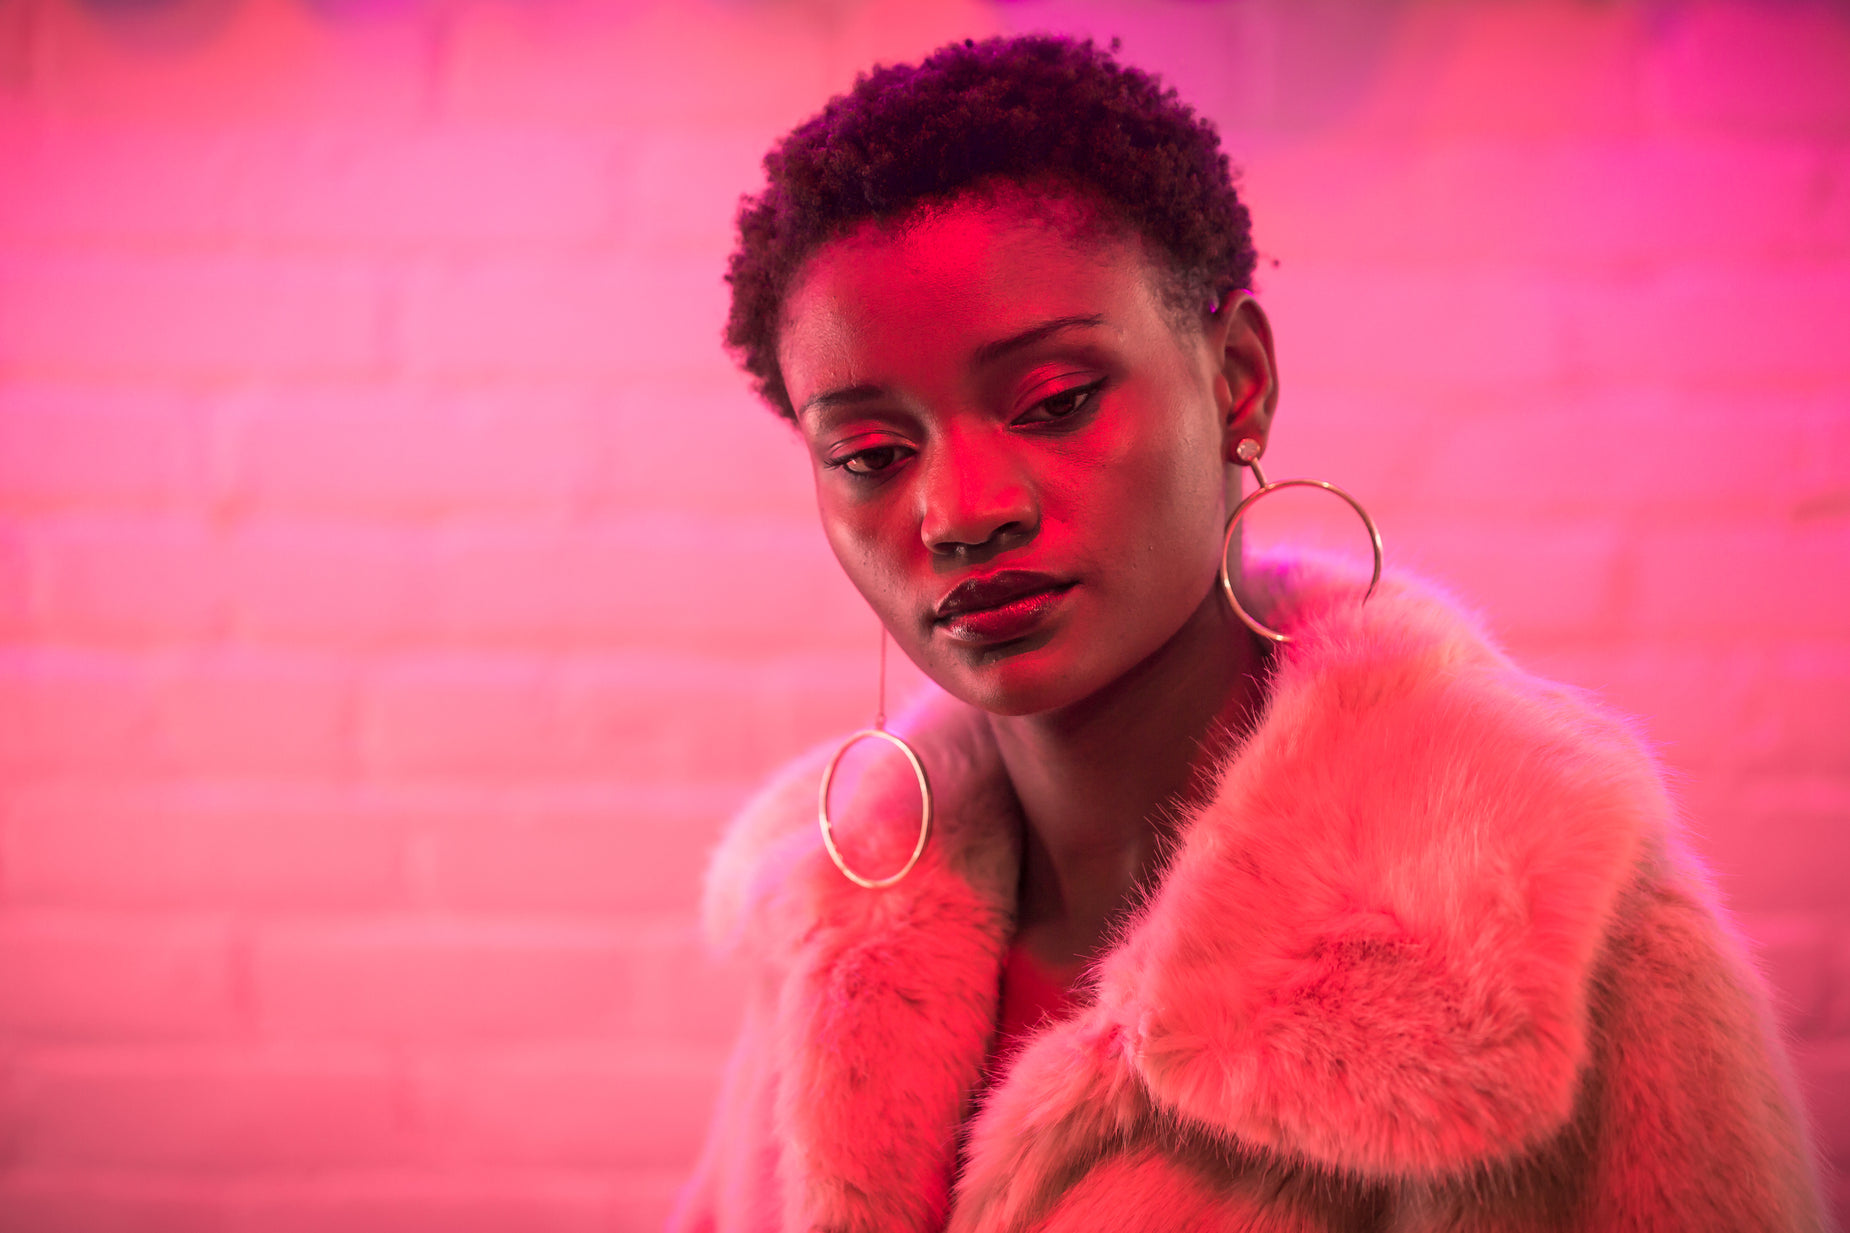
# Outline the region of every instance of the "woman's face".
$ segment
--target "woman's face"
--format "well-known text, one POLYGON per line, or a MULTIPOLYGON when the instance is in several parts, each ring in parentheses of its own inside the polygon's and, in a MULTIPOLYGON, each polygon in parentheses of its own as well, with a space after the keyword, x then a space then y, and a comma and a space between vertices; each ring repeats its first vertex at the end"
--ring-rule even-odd
POLYGON ((1069 225, 1005 201, 959 203, 899 229, 868 227, 825 245, 807 262, 786 304, 778 358, 812 462, 822 524, 842 567, 911 659, 951 694, 1000 715, 1033 714, 1079 702, 1113 683, 1168 642, 1210 594, 1218 569, 1232 448, 1243 435, 1264 439, 1273 396, 1269 331, 1250 299, 1184 324, 1162 297, 1159 275, 1136 239, 1069 225))

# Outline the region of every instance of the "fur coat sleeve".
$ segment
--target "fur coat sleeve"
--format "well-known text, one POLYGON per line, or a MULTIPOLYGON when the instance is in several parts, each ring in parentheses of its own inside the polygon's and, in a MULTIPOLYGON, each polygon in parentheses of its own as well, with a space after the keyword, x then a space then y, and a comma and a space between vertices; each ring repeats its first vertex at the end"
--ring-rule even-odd
MULTIPOLYGON (((1523 674, 1448 604, 1402 580, 1361 608, 1351 587, 1299 564, 1267 572, 1273 613, 1295 636, 1277 663, 1265 714, 1186 825, 1159 884, 1099 964, 1080 1008, 1041 1029, 982 1085, 1013 914, 1019 821, 982 717, 940 697, 908 719, 939 796, 939 826, 920 866, 889 891, 866 891, 840 878, 815 833, 815 792, 824 752, 797 763, 740 815, 709 873, 706 926, 717 944, 749 954, 757 980, 705 1156, 673 1227, 690 1232, 953 1230, 968 1233, 1176 1230, 1814 1230, 1824 1228, 1810 1151, 1761 985, 1694 860, 1681 848, 1658 770, 1626 727, 1576 693, 1523 674)), ((916 834, 917 796, 904 769, 869 777, 844 813, 858 819, 850 860, 863 869, 898 867, 916 834)))

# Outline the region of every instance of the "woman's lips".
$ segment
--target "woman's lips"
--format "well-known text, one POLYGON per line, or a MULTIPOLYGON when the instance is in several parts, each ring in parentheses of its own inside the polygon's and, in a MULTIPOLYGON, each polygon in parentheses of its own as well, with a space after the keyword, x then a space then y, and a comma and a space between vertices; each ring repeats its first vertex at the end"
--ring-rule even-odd
POLYGON ((951 638, 968 643, 993 643, 1013 640, 1030 634, 1060 602, 1074 584, 1050 576, 1024 571, 1010 571, 968 581, 949 592, 937 605, 937 625, 951 638))

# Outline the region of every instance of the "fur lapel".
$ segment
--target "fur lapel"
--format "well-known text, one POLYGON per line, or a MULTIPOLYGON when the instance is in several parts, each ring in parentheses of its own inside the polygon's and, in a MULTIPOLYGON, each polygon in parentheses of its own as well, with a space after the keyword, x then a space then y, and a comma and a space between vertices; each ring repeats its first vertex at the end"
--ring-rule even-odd
MULTIPOLYGON (((1625 728, 1568 691, 1519 672, 1452 608, 1408 582, 1392 580, 1363 608, 1352 584, 1298 564, 1253 571, 1293 643, 1280 651, 1266 716, 1222 769, 1214 794, 1188 821, 1161 885, 1098 968, 1092 1004, 1028 1044, 974 1126, 958 1206, 958 1227, 1011 1228, 1100 1147, 1152 1116, 1269 1157, 1372 1177, 1431 1176, 1515 1152, 1549 1134, 1569 1116, 1586 1051, 1587 979, 1616 901, 1647 836, 1665 827, 1669 810, 1651 763, 1625 728)), ((814 793, 823 755, 809 759, 746 812, 714 860, 707 919, 717 938, 740 937, 788 974, 778 1011, 783 1172, 790 1227, 931 1228, 946 1216, 952 1147, 992 1033, 999 967, 1012 924, 1018 818, 981 716, 941 698, 912 719, 940 801, 938 834, 914 875, 887 892, 867 892, 839 877, 815 837, 814 793)), ((918 805, 904 768, 867 786, 850 810, 879 823, 852 859, 870 869, 896 867, 910 847, 918 805)))
MULTIPOLYGON (((891 725, 917 748, 932 780, 936 805, 931 840, 917 867, 896 886, 872 892, 846 880, 827 857, 816 825, 817 785, 833 745, 810 754, 745 810, 715 856, 708 882, 705 926, 721 950, 748 950, 777 972, 774 1051, 781 1069, 775 1103, 784 1228, 881 1231, 942 1228, 948 1212, 956 1142, 993 1035, 1002 959, 1012 930, 1020 828, 1011 793, 980 714, 938 698, 891 725)), ((919 796, 911 771, 896 756, 880 758, 846 800, 839 785, 831 803, 838 841, 850 866, 876 877, 903 865, 917 835, 919 796)))
POLYGON ((1628 730, 1568 690, 1522 673, 1455 611, 1400 583, 1359 609, 1351 589, 1303 573, 1274 578, 1275 608, 1297 640, 1283 651, 1263 724, 1223 770, 1148 908, 1100 969, 1098 1012, 1122 1031, 1133 1064, 1157 1103, 1253 1146, 1366 1176, 1427 1175, 1522 1149, 1561 1125, 1571 1111, 1586 1050, 1588 980, 1616 904, 1648 835, 1662 832, 1670 813, 1655 768, 1628 730))

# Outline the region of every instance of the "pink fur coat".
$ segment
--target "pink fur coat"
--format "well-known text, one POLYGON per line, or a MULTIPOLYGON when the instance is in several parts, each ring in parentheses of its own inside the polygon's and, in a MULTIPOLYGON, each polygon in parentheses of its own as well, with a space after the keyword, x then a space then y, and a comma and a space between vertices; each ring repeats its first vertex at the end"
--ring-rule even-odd
MULTIPOLYGON (((1190 816, 1160 883, 1101 962, 1078 1011, 1036 1033, 983 1092, 978 1087, 993 1036, 1017 875, 1017 814, 982 716, 940 696, 910 719, 939 801, 936 831, 921 864, 895 888, 869 892, 844 880, 823 853, 814 817, 820 754, 795 765, 740 815, 709 872, 706 921, 716 942, 749 955, 756 980, 709 1144, 673 1226, 689 1233, 803 1231, 1513 1230, 1806 1230, 1823 1228, 1811 1159, 1759 982, 1676 830, 1660 774, 1628 728, 1575 692, 1522 673, 1453 609, 1409 582, 1392 580, 1363 608, 1351 588, 1301 564, 1257 574, 1294 643, 1280 650, 1264 719, 1220 770, 1210 800, 1190 816)), ((917 793, 904 766, 836 807, 857 831, 851 858, 863 869, 897 868, 914 842, 917 793)))

